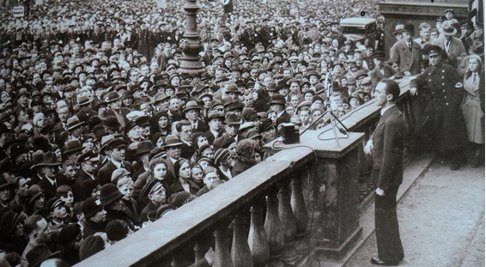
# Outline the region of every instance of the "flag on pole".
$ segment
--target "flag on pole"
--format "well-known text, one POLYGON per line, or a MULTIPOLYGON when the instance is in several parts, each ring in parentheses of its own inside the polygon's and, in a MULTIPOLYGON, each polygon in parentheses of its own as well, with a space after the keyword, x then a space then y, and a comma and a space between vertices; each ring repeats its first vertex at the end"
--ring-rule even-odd
POLYGON ((224 13, 229 13, 233 12, 233 1, 231 0, 221 0, 222 3, 224 8, 224 13))

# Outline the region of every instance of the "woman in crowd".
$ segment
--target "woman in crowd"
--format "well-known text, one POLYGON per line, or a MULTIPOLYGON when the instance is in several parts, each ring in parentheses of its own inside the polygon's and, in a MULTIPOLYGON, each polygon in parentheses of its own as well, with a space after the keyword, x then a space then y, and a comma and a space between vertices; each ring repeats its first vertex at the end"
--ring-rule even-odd
POLYGON ((467 135, 470 144, 472 155, 471 163, 475 167, 480 166, 484 142, 484 100, 485 102, 484 95, 485 95, 484 88, 484 73, 481 68, 482 64, 482 61, 480 57, 476 55, 470 55, 469 58, 467 71, 464 77, 464 82, 463 82, 465 93, 463 102, 461 106, 462 112, 464 116, 464 120, 466 125, 467 135))

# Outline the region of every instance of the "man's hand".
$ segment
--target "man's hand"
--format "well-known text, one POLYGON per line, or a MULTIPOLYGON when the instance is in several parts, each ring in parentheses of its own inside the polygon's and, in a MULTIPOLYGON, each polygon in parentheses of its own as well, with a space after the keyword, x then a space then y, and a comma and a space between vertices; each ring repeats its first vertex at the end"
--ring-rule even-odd
POLYGON ((364 153, 367 155, 371 155, 373 150, 373 142, 371 138, 369 141, 368 139, 368 141, 364 148, 364 153))
POLYGON ((384 196, 385 194, 384 190, 378 187, 377 189, 376 187, 375 193, 380 196, 384 196))
POLYGON ((417 95, 417 88, 410 88, 410 94, 413 96, 417 95))
POLYGON ((210 266, 212 266, 214 262, 215 254, 214 249, 211 247, 209 247, 209 248, 205 255, 205 258, 209 265, 210 266))

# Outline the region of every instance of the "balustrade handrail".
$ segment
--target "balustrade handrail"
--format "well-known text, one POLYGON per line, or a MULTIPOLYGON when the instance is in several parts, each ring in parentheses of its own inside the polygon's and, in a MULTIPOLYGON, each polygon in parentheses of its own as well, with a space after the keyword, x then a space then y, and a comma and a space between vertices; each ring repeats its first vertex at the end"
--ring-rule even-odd
POLYGON ((159 258, 169 253, 190 239, 195 237, 204 230, 225 217, 234 213, 243 205, 252 201, 292 172, 313 160, 314 154, 309 148, 301 147, 277 153, 218 187, 172 212, 165 214, 163 218, 152 223, 144 228, 74 266, 118 266, 148 266, 154 257, 159 258))
MULTIPOLYGON (((225 183, 198 198, 171 212, 165 214, 163 218, 151 223, 144 228, 74 266, 149 266, 154 264, 154 259, 159 259, 167 255, 208 228, 222 219, 237 212, 239 208, 246 204, 250 203, 263 194, 272 186, 282 181, 285 177, 299 168, 311 162, 314 158, 314 153, 309 147, 296 147, 280 151, 225 183)), ((359 108, 359 112, 353 112, 346 114, 341 118, 344 125, 351 130, 357 129, 377 116, 380 108, 374 104, 374 99, 359 108)), ((409 95, 409 83, 413 76, 400 80, 401 92, 399 102, 409 95)), ((326 125, 323 130, 332 127, 331 125, 326 125)))

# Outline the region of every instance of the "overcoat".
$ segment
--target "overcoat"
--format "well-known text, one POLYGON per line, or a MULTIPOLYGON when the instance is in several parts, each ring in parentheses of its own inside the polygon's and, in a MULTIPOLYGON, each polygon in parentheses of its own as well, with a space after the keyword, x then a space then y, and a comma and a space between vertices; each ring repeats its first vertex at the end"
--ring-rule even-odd
POLYGON ((456 70, 448 64, 443 63, 439 63, 435 67, 431 66, 428 68, 414 80, 411 81, 411 88, 417 88, 419 93, 419 97, 426 97, 428 104, 426 112, 432 132, 432 140, 434 140, 436 149, 441 152, 460 148, 467 144, 465 123, 461 109, 461 103, 463 99, 464 91, 462 84, 462 78, 456 70))

